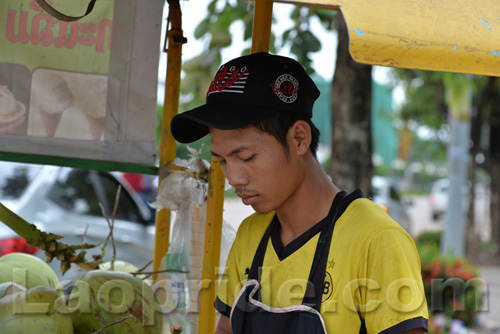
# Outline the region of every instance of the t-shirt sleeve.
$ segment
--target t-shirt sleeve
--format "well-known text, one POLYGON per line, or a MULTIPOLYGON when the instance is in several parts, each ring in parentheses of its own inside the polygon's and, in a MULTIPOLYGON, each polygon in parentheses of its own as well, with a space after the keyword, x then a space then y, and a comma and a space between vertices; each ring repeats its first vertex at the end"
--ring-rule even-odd
POLYGON ((362 317, 368 333, 401 333, 418 328, 427 328, 428 311, 421 274, 420 260, 413 239, 402 229, 391 228, 373 235, 367 245, 367 261, 361 261, 358 277, 367 278, 360 283, 362 287, 353 290, 362 317))
POLYGON ((238 236, 234 242, 228 255, 226 266, 224 273, 219 282, 219 286, 216 300, 214 305, 217 311, 223 315, 229 317, 230 315, 231 308, 235 300, 234 293, 239 286, 239 283, 242 279, 239 273, 238 264, 238 236))
POLYGON ((259 214, 255 213, 243 221, 238 230, 234 241, 228 256, 224 273, 219 282, 219 286, 215 306, 216 310, 222 314, 229 317, 231 308, 241 289, 247 278, 248 272, 254 255, 259 242, 274 213, 264 214, 259 214))

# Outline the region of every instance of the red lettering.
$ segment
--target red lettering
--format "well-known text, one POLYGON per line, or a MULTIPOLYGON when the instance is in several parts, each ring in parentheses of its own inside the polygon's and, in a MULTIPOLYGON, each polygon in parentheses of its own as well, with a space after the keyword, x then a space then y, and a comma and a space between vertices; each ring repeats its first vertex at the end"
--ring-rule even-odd
POLYGON ((225 87, 229 87, 231 86, 237 81, 246 73, 248 72, 248 69, 244 70, 246 71, 241 72, 241 70, 235 70, 228 79, 225 84, 225 87), (239 74, 237 73, 240 72, 239 74))
POLYGON ((53 34, 52 30, 47 27, 54 27, 54 19, 50 16, 46 14, 41 13, 34 16, 32 23, 32 29, 31 34, 32 44, 37 45, 41 42, 45 46, 52 44, 53 34), (45 20, 46 24, 39 34, 39 27, 41 20, 45 20))
POLYGON ((223 83, 224 79, 226 76, 228 71, 226 67, 224 67, 221 72, 218 73, 216 79, 213 80, 216 80, 215 89, 219 91, 221 91, 223 88, 223 83))
POLYGON ((219 90, 226 73, 227 73, 227 69, 225 68, 224 67, 221 71, 217 72, 215 76, 213 81, 211 83, 207 92, 207 98, 209 94, 214 91, 219 90))
POLYGON ((243 71, 240 69, 235 69, 230 75, 226 81, 224 82, 228 72, 228 68, 224 67, 216 74, 209 88, 207 93, 207 97, 211 92, 216 91, 221 91, 226 88, 230 87, 236 82, 245 74, 250 70, 248 68, 243 71))
POLYGON ((274 85, 276 84, 272 83, 270 84, 269 85, 269 86, 273 91, 275 93, 279 91, 279 88, 274 85))
POLYGON ((54 40, 54 47, 59 48, 65 46, 69 49, 73 49, 77 44, 78 28, 78 22, 66 23, 68 22, 59 21, 59 35, 54 40), (68 25, 70 25, 70 34, 67 33, 68 25))
POLYGON ((95 24, 89 23, 91 24, 79 24, 79 30, 85 35, 79 35, 78 40, 81 45, 90 46, 94 45, 96 40, 94 36, 90 34, 95 33, 96 29, 96 28, 95 24))
POLYGON ((8 40, 12 42, 20 42, 24 44, 29 43, 29 35, 26 34, 28 14, 27 12, 20 12, 20 20, 18 28, 18 33, 19 34, 15 35, 16 15, 16 11, 10 10, 8 13, 7 22, 7 26, 6 35, 8 40))
POLYGON ((109 33, 108 44, 108 50, 111 50, 112 30, 112 22, 109 20, 104 19, 100 22, 98 27, 97 40, 97 44, 96 49, 99 53, 104 51, 104 44, 106 37, 106 31, 110 32, 109 33))
POLYGON ((283 88, 281 88, 277 86, 273 83, 269 84, 270 88, 276 93, 281 92, 279 93, 285 94, 290 96, 294 94, 298 91, 300 87, 299 86, 295 87, 291 84, 286 84, 281 87, 283 88))
MULTIPOLYGON (((75 48, 77 44, 84 46, 95 46, 97 52, 103 52, 111 49, 112 30, 113 22, 106 19, 102 20, 98 23, 83 23, 81 24, 77 21, 70 23, 54 19, 43 11, 38 5, 35 0, 32 0, 29 5, 31 11, 42 11, 32 17, 31 28, 31 34, 27 34, 28 26, 28 21, 31 16, 29 11, 23 11, 9 10, 7 14, 6 31, 6 37, 10 42, 28 44, 48 46, 52 45, 57 48, 61 48, 65 47, 69 49, 75 48), (59 24, 59 29, 55 28, 56 24, 59 24)), ((50 4, 52 3, 48 0, 43 0, 50 4)))
MULTIPOLYGON (((37 0, 32 0, 29 6, 30 6, 30 9, 37 11, 43 11, 43 10, 38 4, 36 1, 37 0)), ((52 5, 51 0, 44 0, 47 4, 52 5)))

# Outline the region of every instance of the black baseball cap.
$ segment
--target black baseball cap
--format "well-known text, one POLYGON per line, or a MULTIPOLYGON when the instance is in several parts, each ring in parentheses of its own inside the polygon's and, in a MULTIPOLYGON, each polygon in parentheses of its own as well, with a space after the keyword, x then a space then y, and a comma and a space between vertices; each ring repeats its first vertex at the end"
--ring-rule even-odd
POLYGON ((296 61, 287 57, 261 52, 233 59, 220 67, 208 89, 206 100, 206 104, 175 116, 171 123, 171 133, 176 140, 182 143, 189 143, 197 140, 208 134, 208 128, 231 130, 251 125, 267 117, 280 110, 303 114, 311 118, 314 101, 319 97, 320 92, 303 67, 296 61))

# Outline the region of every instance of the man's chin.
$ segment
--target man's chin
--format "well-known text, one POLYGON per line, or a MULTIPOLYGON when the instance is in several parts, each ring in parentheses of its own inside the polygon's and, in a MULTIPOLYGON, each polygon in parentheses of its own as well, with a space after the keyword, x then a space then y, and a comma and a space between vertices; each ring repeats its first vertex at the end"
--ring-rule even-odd
POLYGON ((270 212, 274 210, 272 209, 260 206, 257 204, 256 204, 251 205, 251 206, 255 212, 262 214, 265 214, 270 212))

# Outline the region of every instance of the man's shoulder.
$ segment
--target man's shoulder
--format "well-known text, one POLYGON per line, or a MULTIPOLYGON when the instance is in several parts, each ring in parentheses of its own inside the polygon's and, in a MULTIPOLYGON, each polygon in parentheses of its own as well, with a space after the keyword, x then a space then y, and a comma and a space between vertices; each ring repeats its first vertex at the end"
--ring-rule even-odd
POLYGON ((370 199, 366 198, 358 198, 350 203, 339 220, 339 225, 347 229, 351 229, 361 234, 372 235, 375 233, 387 230, 399 230, 404 231, 404 229, 395 221, 377 204, 370 199))
POLYGON ((244 262, 243 258, 246 258, 250 263, 261 240, 274 215, 274 212, 264 214, 258 213, 254 213, 243 220, 243 221, 238 228, 236 236, 232 245, 232 251, 239 260, 244 262))
POLYGON ((267 213, 259 213, 255 212, 243 220, 238 229, 237 234, 245 237, 246 238, 254 237, 260 240, 265 232, 276 212, 272 211, 267 213))

